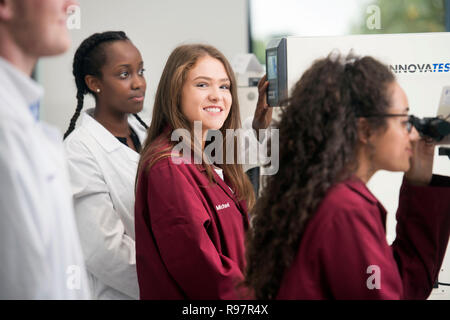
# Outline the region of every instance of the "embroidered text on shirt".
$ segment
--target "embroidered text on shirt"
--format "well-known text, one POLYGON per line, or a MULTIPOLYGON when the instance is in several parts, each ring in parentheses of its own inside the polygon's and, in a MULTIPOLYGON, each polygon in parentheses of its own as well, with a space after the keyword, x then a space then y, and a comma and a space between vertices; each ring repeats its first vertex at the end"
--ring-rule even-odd
POLYGON ((228 203, 217 205, 216 204, 216 209, 217 211, 222 210, 226 208, 229 208, 230 206, 229 202, 226 202, 228 203))

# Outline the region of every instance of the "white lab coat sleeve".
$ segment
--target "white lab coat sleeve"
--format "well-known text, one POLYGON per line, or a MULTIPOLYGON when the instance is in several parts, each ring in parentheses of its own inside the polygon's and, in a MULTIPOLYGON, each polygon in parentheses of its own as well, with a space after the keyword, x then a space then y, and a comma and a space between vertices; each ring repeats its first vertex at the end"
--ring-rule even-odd
POLYGON ((48 287, 46 283, 52 281, 51 272, 44 245, 44 239, 47 225, 41 219, 46 215, 40 196, 39 175, 36 171, 37 167, 29 159, 34 159, 34 146, 24 139, 27 134, 14 125, 3 126, 0 121, 0 182, 1 186, 0 195, 0 214, 1 218, 0 227, 0 299, 45 299, 52 298, 52 292, 46 292, 48 287))
MULTIPOLYGON (((76 247, 76 243, 66 242, 67 251, 53 252, 51 243, 54 232, 65 226, 56 225, 52 200, 58 194, 49 194, 49 188, 45 187, 56 177, 51 175, 43 168, 46 159, 42 152, 39 138, 36 136, 34 126, 23 126, 19 123, 2 124, 0 120, 0 215, 1 219, 0 226, 0 299, 72 299, 87 298, 88 294, 84 295, 68 288, 66 273, 69 264, 78 265, 74 259, 64 260, 64 256, 70 255, 69 251, 76 247)), ((71 230, 65 230, 70 234, 71 230)))
POLYGON ((139 292, 136 269, 135 242, 126 232, 123 224, 113 205, 107 184, 96 160, 86 147, 79 141, 70 141, 65 144, 67 156, 77 224, 87 269, 103 283, 135 299, 139 299, 139 292))

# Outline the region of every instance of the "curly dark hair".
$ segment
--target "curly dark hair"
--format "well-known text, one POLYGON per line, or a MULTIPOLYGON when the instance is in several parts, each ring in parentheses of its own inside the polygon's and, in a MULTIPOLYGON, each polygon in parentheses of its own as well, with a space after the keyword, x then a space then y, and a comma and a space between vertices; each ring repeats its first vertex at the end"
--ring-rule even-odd
MULTIPOLYGON (((96 33, 90 36, 83 41, 78 48, 75 54, 73 64, 73 72, 77 89, 77 106, 74 114, 72 117, 68 128, 64 135, 64 140, 75 128, 76 122, 82 110, 84 102, 84 95, 89 94, 96 95, 87 87, 85 80, 86 75, 92 75, 101 78, 101 69, 106 61, 106 44, 118 41, 130 41, 124 31, 108 31, 101 33, 96 33)), ((134 113, 134 116, 145 129, 149 128, 138 115, 134 113)))
MULTIPOLYGON (((278 122, 280 167, 277 174, 268 178, 267 185, 251 214, 253 227, 247 236, 247 263, 245 284, 253 289, 257 299, 274 299, 279 289, 283 275, 292 262, 298 249, 305 227, 330 187, 347 178, 357 169, 356 150, 358 142, 357 119, 361 117, 385 113, 390 104, 388 86, 395 81, 394 76, 387 67, 371 57, 355 57, 350 53, 346 58, 332 52, 327 58, 315 61, 295 85, 278 122)), ((372 130, 387 128, 384 118, 370 117, 366 119, 372 130)))

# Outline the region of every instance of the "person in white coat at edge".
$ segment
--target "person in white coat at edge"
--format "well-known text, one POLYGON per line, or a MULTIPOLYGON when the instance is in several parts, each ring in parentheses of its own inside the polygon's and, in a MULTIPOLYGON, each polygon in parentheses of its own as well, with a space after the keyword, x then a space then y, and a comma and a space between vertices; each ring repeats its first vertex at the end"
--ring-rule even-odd
POLYGON ((108 31, 94 34, 83 41, 75 54, 73 65, 73 71, 77 88, 77 107, 66 134, 64 143, 68 161, 77 222, 92 292, 94 299, 139 299, 139 292, 136 269, 135 254, 134 210, 135 196, 134 192, 135 178, 141 145, 145 138, 147 126, 136 114, 142 110, 146 87, 142 57, 138 50, 123 32, 108 31), (78 127, 74 130, 75 125, 82 109, 85 94, 92 94, 95 99, 95 108, 82 112, 78 127))
POLYGON ((68 7, 78 3, 67 0, 0 0, 0 218, 0 299, 89 299, 90 295, 88 282, 81 248, 73 214, 73 204, 70 195, 67 170, 63 150, 61 133, 54 128, 38 121, 38 105, 44 90, 30 77, 39 57, 56 55, 64 52, 70 47, 70 39, 66 25, 68 7))

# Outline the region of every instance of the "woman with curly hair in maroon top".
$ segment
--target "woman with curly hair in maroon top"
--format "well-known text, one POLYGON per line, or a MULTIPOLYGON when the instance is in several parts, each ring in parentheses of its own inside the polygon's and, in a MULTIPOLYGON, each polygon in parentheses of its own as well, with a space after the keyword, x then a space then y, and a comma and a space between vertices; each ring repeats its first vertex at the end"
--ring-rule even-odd
POLYGON ((449 237, 450 221, 450 188, 435 186, 436 177, 432 175, 434 146, 420 140, 417 132, 409 120, 407 97, 387 67, 371 57, 342 57, 331 55, 315 62, 296 84, 279 123, 280 133, 280 169, 276 175, 269 177, 267 186, 253 210, 252 230, 248 236, 246 283, 254 289, 257 299, 425 299, 430 294, 444 256, 449 237), (385 229, 386 210, 365 185, 377 170, 400 171, 406 172, 401 190, 397 215, 397 238, 391 246, 387 243, 385 229))

